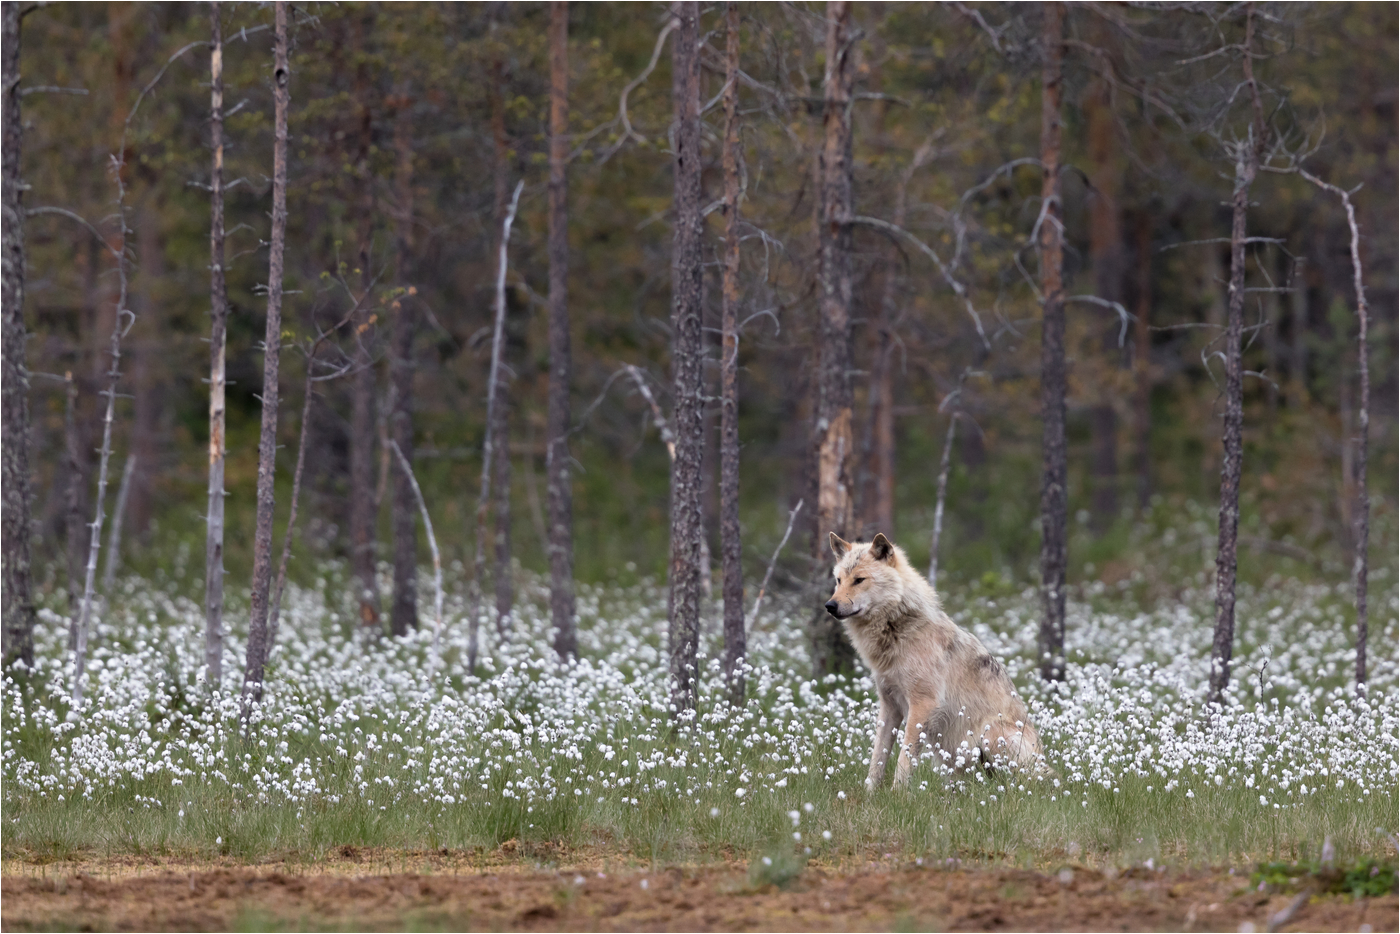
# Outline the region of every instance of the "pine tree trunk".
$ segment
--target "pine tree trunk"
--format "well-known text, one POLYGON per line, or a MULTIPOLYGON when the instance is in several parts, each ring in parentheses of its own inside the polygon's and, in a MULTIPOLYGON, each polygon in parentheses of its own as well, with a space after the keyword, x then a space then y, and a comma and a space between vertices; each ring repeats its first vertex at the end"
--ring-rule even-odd
POLYGON ((264 365, 253 571, 248 645, 243 690, 245 720, 251 704, 261 699, 264 671, 270 649, 268 618, 272 563, 272 541, 275 500, 274 487, 279 394, 278 390, 283 282, 287 216, 286 202, 289 92, 288 13, 286 0, 276 0, 274 42, 274 154, 267 319, 265 328, 264 365))
POLYGON ((740 454, 738 424, 739 404, 738 371, 739 336, 738 323, 740 256, 739 208, 740 204, 740 154, 738 100, 740 23, 737 3, 731 0, 725 4, 726 36, 726 84, 724 94, 725 126, 723 161, 726 222, 722 296, 721 417, 721 474, 720 497, 724 618, 724 647, 723 670, 729 679, 730 701, 737 707, 745 701, 745 679, 741 668, 747 652, 743 597, 742 542, 739 515, 739 480, 740 454))
POLYGON ((210 3, 211 44, 211 276, 211 339, 210 344, 209 463, 207 498, 205 597, 205 651, 206 683, 216 690, 222 683, 223 632, 222 624, 224 573, 223 561, 225 496, 224 485, 225 456, 226 356, 227 302, 224 263, 223 144, 223 52, 219 1, 210 3))
MULTIPOLYGON (((1094 272, 1096 293, 1100 298, 1121 303, 1123 288, 1123 255, 1118 200, 1119 170, 1115 161, 1118 147, 1115 137, 1108 78, 1096 76, 1086 98, 1089 158, 1092 168, 1093 191, 1088 202, 1090 217, 1090 254, 1094 272)), ((1116 521, 1118 510, 1117 443, 1118 419, 1114 404, 1115 388, 1113 371, 1125 363, 1124 349, 1119 346, 1121 327, 1115 314, 1105 327, 1100 344, 1106 358, 1105 378, 1099 387, 1097 400, 1090 413, 1092 494, 1091 499, 1092 526, 1096 534, 1103 534, 1116 521)))
MULTIPOLYGON (((390 428, 392 439, 408 464, 412 463, 414 434, 412 417, 414 372, 413 345, 418 323, 414 286, 410 285, 413 241, 413 173, 412 102, 406 86, 400 90, 395 126, 396 182, 398 206, 396 249, 397 279, 400 287, 407 290, 395 304, 391 368, 394 402, 390 428)), ((394 561, 394 591, 391 615, 391 631, 397 637, 417 628, 417 535, 414 519, 416 503, 412 478, 395 459, 392 465, 393 489, 392 518, 394 561)))
POLYGON ((1222 432, 1223 458, 1221 474, 1215 607, 1216 613, 1207 704, 1222 704, 1230 676, 1235 620, 1239 492, 1242 468, 1243 376, 1241 354, 1245 293, 1247 220, 1250 188, 1257 173, 1263 142, 1264 125, 1257 86, 1254 81, 1251 54, 1254 12, 1249 7, 1242 60, 1245 80, 1253 96, 1256 117, 1251 142, 1239 142, 1235 147, 1235 182, 1232 200, 1231 261, 1224 346, 1225 370, 1225 407, 1222 432))
POLYGON ((675 136, 674 183, 675 226, 672 262, 672 327, 673 425, 676 447, 671 469, 668 628, 672 707, 676 714, 694 708, 697 700, 696 673, 700 600, 700 536, 702 532, 703 381, 702 306, 703 290, 699 19, 699 6, 694 0, 677 0, 672 7, 677 26, 672 39, 675 136))
POLYGON ((1038 646, 1042 677, 1049 681, 1064 679, 1065 593, 1067 559, 1067 493, 1065 318, 1062 276, 1063 254, 1060 220, 1063 211, 1060 201, 1061 113, 1064 6, 1060 2, 1043 3, 1043 40, 1041 158, 1043 167, 1042 206, 1039 234, 1040 267, 1043 313, 1041 352, 1041 397, 1043 428, 1043 473, 1041 503, 1041 530, 1042 616, 1038 646))
MULTIPOLYGON (((513 598, 510 564, 511 551, 510 530, 511 518, 509 436, 509 369, 502 356, 495 392, 494 421, 491 431, 494 446, 493 481, 494 499, 493 506, 495 526, 493 540, 494 563, 492 576, 495 592, 496 618, 499 631, 508 631, 513 598)), ((495 180, 495 215, 498 225, 502 223, 506 207, 509 165, 509 141, 506 130, 504 101, 505 59, 499 55, 492 63, 491 98, 495 180)), ((506 321, 502 318, 502 355, 506 349, 506 321)), ((502 244, 498 254, 501 263, 505 262, 506 252, 502 244)))
POLYGON ((1137 243, 1136 320, 1134 324, 1134 355, 1133 359, 1135 374, 1134 415, 1136 442, 1135 463, 1137 478, 1137 502, 1140 509, 1149 507, 1152 492, 1151 453, 1151 402, 1152 380, 1151 357, 1152 265, 1152 221, 1150 213, 1143 211, 1138 216, 1137 243))
MULTIPOLYGON (((824 82, 824 143, 820 161, 821 197, 818 224, 819 278, 818 396, 813 444, 817 466, 817 528, 812 551, 819 567, 825 567, 828 532, 852 537, 853 508, 850 466, 853 449, 852 333, 851 324, 852 282, 851 262, 852 162, 851 106, 854 74, 854 37, 851 31, 849 2, 832 0, 827 5, 826 68, 824 82)), ((812 655, 815 677, 852 670, 855 655, 838 622, 824 612, 814 617, 812 628, 812 655)))
POLYGON ((572 498, 569 462, 571 355, 567 289, 568 275, 567 184, 568 137, 568 4, 563 0, 553 0, 550 6, 549 38, 551 75, 550 98, 548 221, 549 293, 549 342, 550 368, 547 409, 546 493, 548 518, 548 549, 551 573, 551 609, 556 653, 564 660, 577 655, 574 587, 573 583, 572 498))
POLYGON ((20 171, 23 131, 20 102, 20 3, 8 2, 3 5, 3 33, 0 40, 3 50, 3 294, 0 311, 3 316, 3 372, 0 376, 3 396, 3 444, 0 449, 3 460, 3 545, 0 549, 0 562, 3 566, 3 663, 5 670, 17 660, 27 667, 32 666, 35 611, 32 595, 29 408, 23 306, 25 278, 24 261, 24 220, 20 171))

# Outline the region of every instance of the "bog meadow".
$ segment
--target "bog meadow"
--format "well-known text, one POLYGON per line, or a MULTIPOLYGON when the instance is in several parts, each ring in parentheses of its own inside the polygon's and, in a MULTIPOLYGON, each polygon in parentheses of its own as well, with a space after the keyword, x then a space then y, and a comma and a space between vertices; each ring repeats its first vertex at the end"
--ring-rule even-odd
POLYGON ((289 4, 4 4, 4 651, 0 842, 6 929, 1010 929, 1395 930, 1400 766, 1400 563, 1397 559, 1397 10, 1380 4, 1033 4, 289 4), (866 781, 877 724, 877 676, 824 605, 833 587, 829 532, 857 542, 888 535, 1011 679, 1044 746, 1034 765, 1009 768, 968 741, 951 755, 915 745, 908 786, 866 781))

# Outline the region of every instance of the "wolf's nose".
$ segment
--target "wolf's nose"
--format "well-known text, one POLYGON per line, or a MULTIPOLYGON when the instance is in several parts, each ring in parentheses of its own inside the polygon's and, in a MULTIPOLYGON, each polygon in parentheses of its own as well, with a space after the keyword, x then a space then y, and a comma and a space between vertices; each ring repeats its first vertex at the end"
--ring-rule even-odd
POLYGON ((838 603, 834 599, 829 601, 825 604, 825 608, 829 614, 834 617, 838 616, 838 603))

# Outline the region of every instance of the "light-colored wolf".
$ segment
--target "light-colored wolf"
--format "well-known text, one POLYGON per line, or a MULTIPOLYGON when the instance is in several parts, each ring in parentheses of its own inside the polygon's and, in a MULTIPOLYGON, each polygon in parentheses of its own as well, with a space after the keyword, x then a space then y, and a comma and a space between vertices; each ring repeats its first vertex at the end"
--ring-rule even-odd
POLYGON ((979 763, 985 767, 1008 767, 1040 775, 1044 770, 1041 742, 1007 673, 976 636, 955 625, 946 614, 935 591, 884 534, 877 534, 870 543, 848 543, 832 532, 829 541, 837 559, 835 592, 824 608, 843 623, 851 641, 874 676, 879 704, 876 734, 866 786, 872 789, 882 783, 897 728, 904 721, 903 742, 894 778, 895 786, 906 786, 924 743, 931 745, 946 766, 958 770, 979 763))

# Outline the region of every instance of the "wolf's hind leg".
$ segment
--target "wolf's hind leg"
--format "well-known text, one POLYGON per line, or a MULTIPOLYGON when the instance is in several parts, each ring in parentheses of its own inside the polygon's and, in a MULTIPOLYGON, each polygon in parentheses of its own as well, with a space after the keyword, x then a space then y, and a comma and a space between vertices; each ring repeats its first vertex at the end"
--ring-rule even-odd
POLYGON ((911 699, 905 728, 903 745, 894 777, 894 786, 899 787, 907 787, 913 766, 919 755, 925 737, 932 728, 933 715, 936 705, 932 699, 911 699))
POLYGON ((875 737, 866 785, 868 790, 872 790, 883 783, 888 759, 894 744, 894 736, 903 712, 889 696, 880 691, 875 737))

